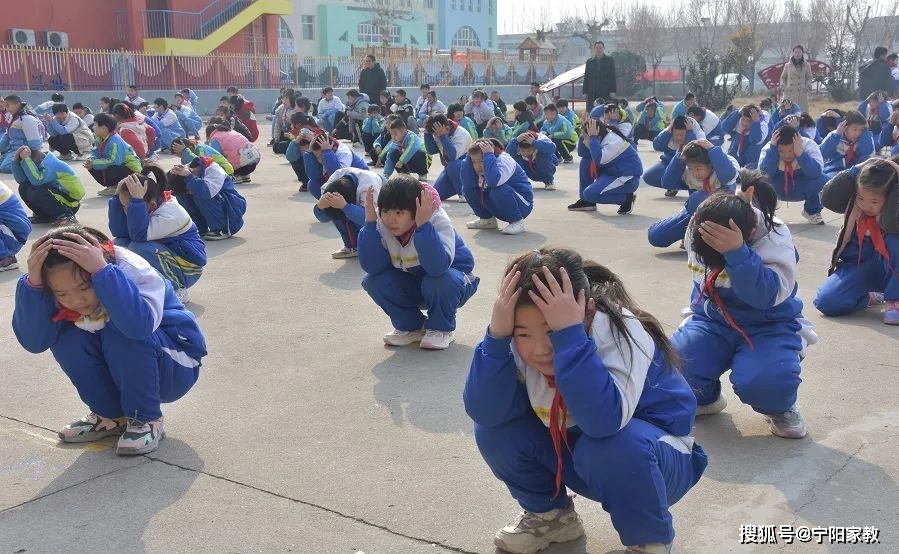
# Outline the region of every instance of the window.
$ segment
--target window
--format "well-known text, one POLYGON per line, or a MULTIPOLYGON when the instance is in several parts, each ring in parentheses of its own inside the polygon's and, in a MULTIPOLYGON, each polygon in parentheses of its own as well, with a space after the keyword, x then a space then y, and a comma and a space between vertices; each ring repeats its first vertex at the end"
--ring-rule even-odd
POLYGON ((425 3, 426 10, 427 9, 433 9, 434 7, 434 0, 426 0, 425 3))
POLYGON ((487 0, 488 4, 488 14, 491 15, 493 14, 493 0, 487 0))
POLYGON ((435 43, 435 24, 427 24, 427 45, 432 47, 435 43))
POLYGON ((493 32, 493 28, 491 27, 489 28, 488 29, 488 47, 491 48, 493 47, 494 38, 493 32))
POLYGON ((456 0, 451 0, 451 10, 456 10, 456 0))
POLYGON ((315 40, 314 33, 315 19, 313 15, 302 15, 302 36, 303 40, 315 40))
POLYGON ((469 47, 480 47, 480 41, 474 29, 469 26, 462 26, 456 33, 452 42, 452 47, 466 48, 469 47))
POLYGON ((482 12, 482 0, 477 0, 477 12, 480 13, 482 12))
MULTIPOLYGON (((382 39, 380 27, 370 22, 363 22, 358 25, 357 29, 358 41, 365 43, 382 43, 382 39)), ((401 43, 401 30, 399 25, 391 25, 388 39, 390 43, 397 44, 401 43)))
POLYGON ((473 0, 468 0, 468 11, 471 12, 473 11, 473 0))

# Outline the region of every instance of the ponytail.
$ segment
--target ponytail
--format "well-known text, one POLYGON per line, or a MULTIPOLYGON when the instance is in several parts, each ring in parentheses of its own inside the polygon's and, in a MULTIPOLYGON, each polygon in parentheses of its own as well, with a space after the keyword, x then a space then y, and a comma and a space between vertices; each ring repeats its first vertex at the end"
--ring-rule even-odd
POLYGON ((764 225, 770 233, 779 224, 775 222, 775 212, 777 208, 778 199, 776 191, 767 175, 757 170, 747 169, 741 169, 738 177, 741 191, 746 192, 751 186, 754 190, 752 201, 752 205, 762 213, 764 225))

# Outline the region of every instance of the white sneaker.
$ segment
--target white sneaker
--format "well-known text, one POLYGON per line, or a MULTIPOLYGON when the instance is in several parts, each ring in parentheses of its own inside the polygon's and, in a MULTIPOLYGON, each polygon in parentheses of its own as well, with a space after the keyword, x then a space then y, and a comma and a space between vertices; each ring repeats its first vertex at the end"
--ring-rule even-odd
POLYGON ((820 212, 815 214, 809 214, 803 210, 800 214, 805 218, 806 218, 809 223, 815 225, 824 225, 825 223, 824 219, 820 212))
POLYGON ((431 330, 426 330, 424 336, 421 340, 420 344, 420 348, 430 350, 442 350, 448 348, 454 341, 454 335, 452 331, 446 332, 431 330))
POLYGON ((428 178, 428 174, 426 173, 422 173, 418 174, 419 181, 426 181, 428 178))
POLYGON ((568 508, 556 509, 542 513, 537 513, 522 511, 517 520, 499 530, 494 537, 494 545, 503 550, 515 554, 533 554, 546 548, 551 544, 571 541, 578 539, 584 535, 583 525, 575 510, 573 501, 568 508))
POLYGON ((127 427, 125 431, 118 440, 116 452, 119 455, 137 455, 149 453, 155 451, 158 447, 160 442, 165 436, 163 425, 163 418, 157 420, 146 422, 134 419, 129 419, 127 427))
POLYGON ((158 162, 159 159, 157 151, 151 154, 151 155, 146 158, 145 162, 150 163, 154 163, 158 162))
POLYGON ((771 432, 775 435, 784 438, 798 439, 804 437, 807 433, 807 428, 804 419, 799 412, 795 405, 787 411, 781 414, 766 416, 771 432))
POLYGON ((523 224, 523 220, 518 220, 520 221, 513 222, 509 224, 504 228, 501 231, 502 234, 511 235, 515 235, 523 233, 525 229, 523 224))
POLYGON ((697 406, 696 414, 697 416, 704 415, 709 415, 716 414, 722 411, 726 408, 727 404, 726 398, 722 395, 719 394, 719 396, 713 403, 697 406))
POLYGON ((113 186, 105 187, 98 191, 98 196, 107 197, 115 196, 117 192, 117 187, 113 186))
POLYGON ((383 337, 384 343, 391 346, 406 346, 421 341, 425 333, 423 329, 412 331, 400 331, 395 329, 383 337))
POLYGON ((467 200, 463 194, 459 194, 457 197, 457 202, 460 203, 467 203, 467 200))
POLYGON ((552 191, 556 190, 556 186, 552 183, 549 183, 545 184, 544 190, 548 191, 552 191))
POLYGON ((650 543, 646 544, 628 546, 624 554, 670 554, 672 551, 672 547, 673 543, 664 544, 662 543, 650 543))
POLYGON ((486 219, 480 218, 466 223, 466 227, 469 229, 498 229, 498 223, 496 218, 490 218, 486 219))
POLYGON ((331 256, 334 259, 346 259, 353 258, 358 256, 358 251, 353 248, 345 247, 332 253, 331 256))
POLYGON ((77 155, 73 152, 68 152, 68 153, 60 155, 60 159, 73 161, 72 160, 77 160, 77 155))
POLYGON ((175 288, 175 293, 178 298, 182 303, 182 304, 186 304, 190 302, 189 289, 183 287, 181 288, 175 288))

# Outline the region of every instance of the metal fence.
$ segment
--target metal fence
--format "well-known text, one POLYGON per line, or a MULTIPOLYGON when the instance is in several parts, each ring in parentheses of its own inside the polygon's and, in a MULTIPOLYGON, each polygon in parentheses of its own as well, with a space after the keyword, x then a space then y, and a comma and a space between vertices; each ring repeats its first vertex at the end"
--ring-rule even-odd
MULTIPOLYGON (((179 89, 185 87, 200 89, 222 89, 232 85, 242 88, 274 88, 289 86, 303 89, 324 87, 347 88, 357 86, 362 57, 314 57, 295 55, 212 54, 207 56, 164 55, 132 51, 0 47, 0 89, 16 91, 31 90, 116 90, 132 83, 144 89, 179 89)), ((425 57, 419 56, 379 60, 391 87, 417 87, 422 83, 443 86, 523 85, 535 81, 544 82, 569 69, 568 64, 546 61, 527 61, 495 54, 486 59, 463 56, 456 52, 425 57)))

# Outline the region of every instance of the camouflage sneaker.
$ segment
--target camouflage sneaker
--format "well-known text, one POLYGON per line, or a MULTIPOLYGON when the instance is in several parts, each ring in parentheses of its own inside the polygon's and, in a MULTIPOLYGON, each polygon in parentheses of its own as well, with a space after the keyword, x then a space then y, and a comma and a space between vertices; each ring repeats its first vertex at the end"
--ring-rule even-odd
POLYGON ((155 451, 158 447, 159 443, 165 436, 162 418, 158 420, 147 422, 135 419, 129 419, 127 428, 118 441, 116 454, 120 455, 137 455, 144 454, 155 451))
POLYGON ((584 529, 572 501, 567 508, 557 509, 542 513, 522 511, 517 520, 498 531, 494 539, 494 545, 513 554, 533 554, 548 547, 552 543, 557 543, 575 540, 584 535, 584 529))
POLYGON ((650 543, 648 544, 635 545, 627 547, 625 554, 670 554, 672 551, 672 543, 665 544, 661 543, 650 543))
POLYGON ((58 432, 58 436, 61 441, 68 443, 80 443, 97 441, 109 436, 114 436, 121 435, 125 430, 125 425, 119 420, 102 417, 92 412, 78 420, 68 424, 58 432))

